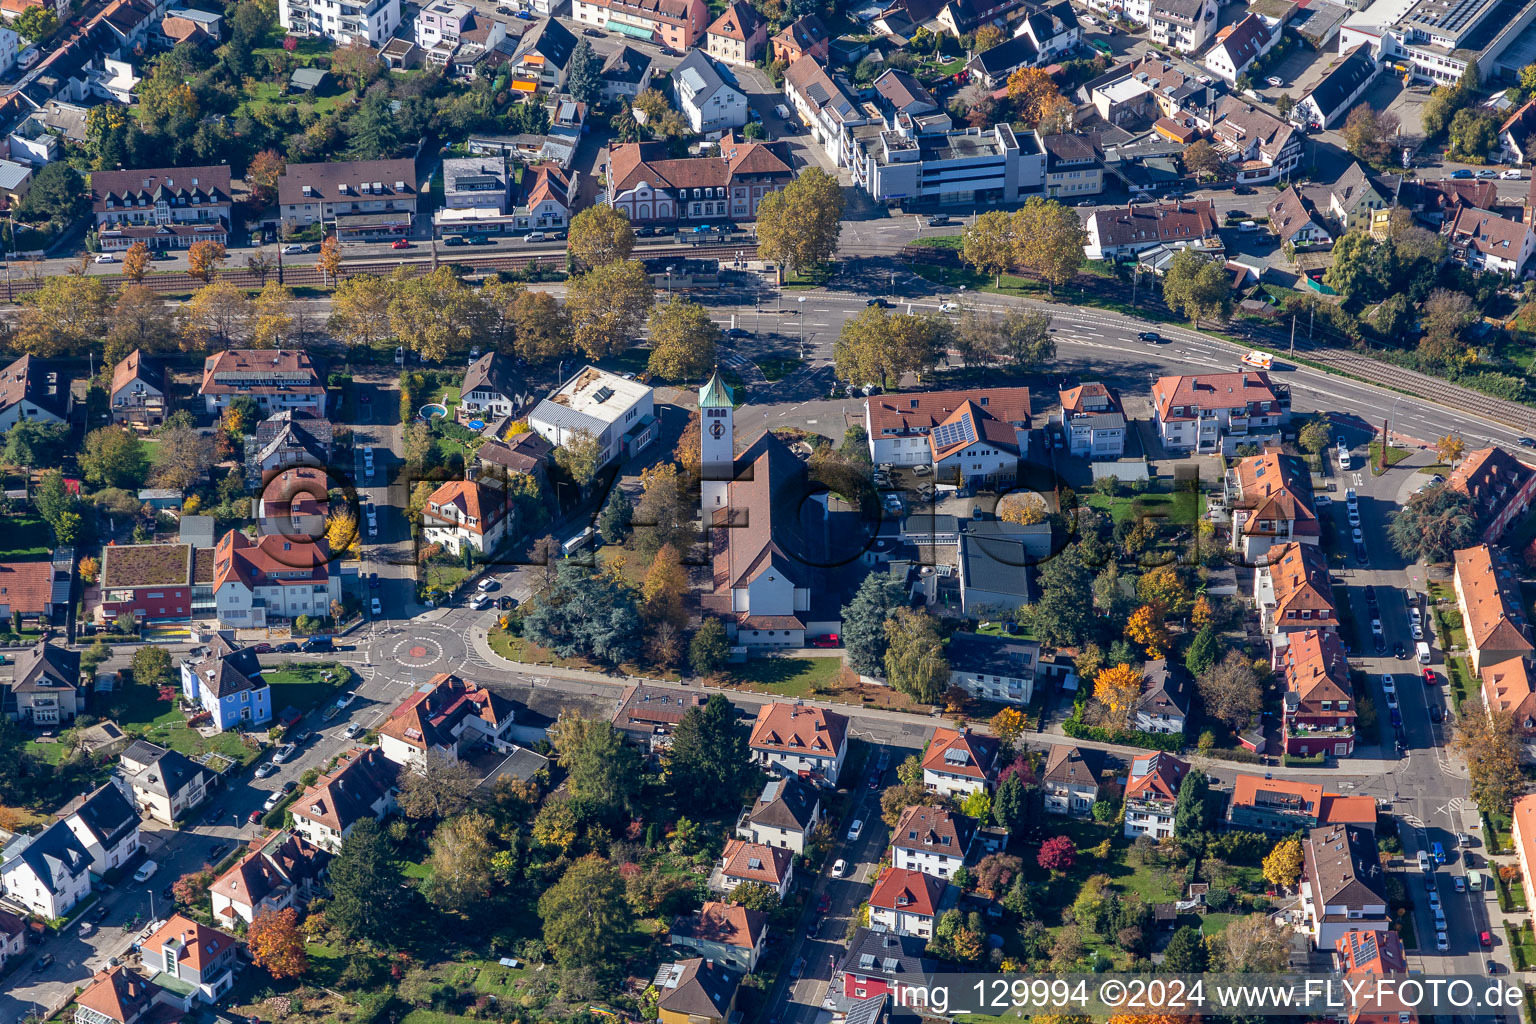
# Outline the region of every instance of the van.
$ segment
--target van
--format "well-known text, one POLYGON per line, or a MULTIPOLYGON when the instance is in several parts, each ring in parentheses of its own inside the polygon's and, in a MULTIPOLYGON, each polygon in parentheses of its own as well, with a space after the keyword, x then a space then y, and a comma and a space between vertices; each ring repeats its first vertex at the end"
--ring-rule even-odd
POLYGON ((789 120, 791 117, 791 113, 788 107, 784 104, 780 103, 775 105, 773 108, 774 113, 782 120, 789 120))
POLYGON ((1426 641, 1418 641, 1415 646, 1418 662, 1423 665, 1430 665, 1431 657, 1431 653, 1429 645, 1426 641))
POLYGON ((1256 222, 1251 220, 1243 220, 1239 226, 1239 231, 1243 233, 1252 233, 1258 231, 1258 226, 1256 222))
POLYGON ((1483 879, 1481 873, 1476 870, 1468 870, 1466 874, 1468 887, 1472 891, 1482 891, 1483 887, 1483 879))

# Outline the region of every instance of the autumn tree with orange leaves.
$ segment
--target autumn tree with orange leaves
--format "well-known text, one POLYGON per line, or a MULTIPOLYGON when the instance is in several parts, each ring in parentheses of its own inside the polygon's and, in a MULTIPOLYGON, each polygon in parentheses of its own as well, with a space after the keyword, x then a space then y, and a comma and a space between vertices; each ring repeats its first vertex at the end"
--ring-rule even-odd
POLYGON ((146 273, 150 261, 151 255, 149 248, 143 241, 135 241, 123 255, 123 275, 135 283, 141 283, 146 273))
POLYGON ((189 275, 205 283, 210 282, 219 265, 227 258, 227 251, 223 244, 208 238, 193 243, 189 248, 187 253, 189 275))
POLYGON ((1156 659, 1165 657, 1170 643, 1169 633, 1163 618, 1161 609, 1153 605, 1143 605, 1134 611, 1127 622, 1126 635, 1132 640, 1146 649, 1149 658, 1156 659))
POLYGON ((264 969, 276 979, 299 977, 307 971, 308 967, 304 938, 299 930, 297 911, 291 907, 276 911, 264 911, 257 914, 249 926, 247 940, 253 963, 264 969))
POLYGON ((1140 671, 1129 665, 1118 664, 1103 669, 1096 675, 1094 683, 1094 698, 1102 706, 1108 724, 1122 728, 1128 723, 1131 711, 1141 694, 1143 676, 1140 671))

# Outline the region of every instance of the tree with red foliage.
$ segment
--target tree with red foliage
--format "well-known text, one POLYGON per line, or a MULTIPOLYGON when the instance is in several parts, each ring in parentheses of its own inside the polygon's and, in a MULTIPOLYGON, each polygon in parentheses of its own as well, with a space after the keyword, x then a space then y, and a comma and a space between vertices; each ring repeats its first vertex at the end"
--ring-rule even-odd
POLYGON ((1058 836, 1047 840, 1042 844, 1037 859, 1038 865, 1052 872, 1065 872, 1073 866, 1077 852, 1073 842, 1068 836, 1058 836))
POLYGON ((208 897, 209 888, 215 879, 210 871, 198 871, 185 874, 172 885, 172 896, 178 904, 189 907, 199 904, 208 897))
POLYGON ((1020 754, 1000 771, 998 779, 999 785, 1015 775, 1019 776, 1020 782, 1024 786, 1034 785, 1037 781, 1033 766, 1026 755, 1020 754))
POLYGON ((308 967, 304 939, 298 928, 298 914, 292 907, 276 911, 264 911, 256 915, 248 928, 247 941, 253 963, 267 971, 275 979, 298 977, 305 973, 308 967))

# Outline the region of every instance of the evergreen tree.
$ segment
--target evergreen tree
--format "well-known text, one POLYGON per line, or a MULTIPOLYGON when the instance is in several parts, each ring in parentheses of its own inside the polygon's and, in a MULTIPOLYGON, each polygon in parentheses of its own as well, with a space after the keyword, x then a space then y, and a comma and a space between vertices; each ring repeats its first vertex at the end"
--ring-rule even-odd
POLYGON ((1068 545, 1054 557, 1047 560, 1039 569, 1040 601, 1027 607, 1027 620, 1041 641, 1052 646, 1076 646, 1091 636, 1094 623, 1093 594, 1093 577, 1088 567, 1084 565, 1076 545, 1068 545))
POLYGON ((1185 668, 1194 676, 1201 676, 1214 665, 1220 650, 1220 644, 1213 627, 1208 625, 1201 628, 1192 640, 1185 654, 1185 668))
POLYGON ((404 911, 401 898, 403 878, 396 864, 388 841, 377 822, 366 817, 356 823, 352 831, 343 841, 340 851, 330 866, 331 899, 326 911, 326 920, 349 938, 385 944, 398 932, 404 911))
POLYGON ((1205 832, 1207 827, 1207 799, 1209 788, 1208 780, 1202 772, 1191 770, 1186 775, 1180 786, 1175 805, 1174 833, 1179 837, 1192 836, 1205 832))
POLYGON ((883 675, 887 645, 885 623, 893 611, 904 604, 904 594, 900 583, 887 574, 873 573, 864 579, 850 604, 842 608, 843 633, 841 637, 849 664, 854 670, 867 675, 883 675))
POLYGON ((1209 959, 1207 950, 1198 931, 1189 925, 1176 930, 1165 947, 1163 967, 1166 972, 1184 974, 1202 974, 1209 968, 1209 959))
POLYGON ((601 64, 587 39, 581 37, 573 50, 569 62, 569 70, 567 76, 566 89, 573 99, 582 103, 593 103, 601 93, 602 84, 600 76, 601 64))
POLYGON ((615 486, 599 515, 598 528, 605 544, 619 544, 628 536, 633 515, 633 504, 626 491, 621 487, 615 486))
POLYGON ((729 655, 729 644, 724 627, 716 617, 706 617, 692 638, 689 650, 689 663, 695 675, 702 677, 709 676, 723 667, 727 662, 729 655))
POLYGON ((710 695, 704 707, 689 709, 675 727, 667 762, 669 779, 680 806, 689 806, 690 812, 715 813, 737 807, 743 792, 759 774, 752 761, 748 743, 748 730, 737 722, 735 709, 722 694, 710 695))

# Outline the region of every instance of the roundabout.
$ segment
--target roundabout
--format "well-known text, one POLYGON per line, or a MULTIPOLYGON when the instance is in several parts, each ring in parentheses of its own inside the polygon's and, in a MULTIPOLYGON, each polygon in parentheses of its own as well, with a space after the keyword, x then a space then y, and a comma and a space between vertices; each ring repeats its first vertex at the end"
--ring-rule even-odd
POLYGON ((401 629, 386 631, 375 637, 367 646, 369 659, 378 671, 388 676, 398 675, 417 683, 436 673, 452 673, 461 670, 469 654, 466 638, 448 627, 411 621, 401 629))

